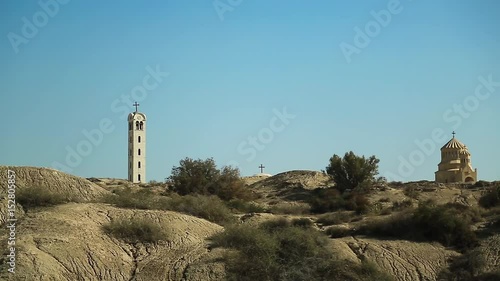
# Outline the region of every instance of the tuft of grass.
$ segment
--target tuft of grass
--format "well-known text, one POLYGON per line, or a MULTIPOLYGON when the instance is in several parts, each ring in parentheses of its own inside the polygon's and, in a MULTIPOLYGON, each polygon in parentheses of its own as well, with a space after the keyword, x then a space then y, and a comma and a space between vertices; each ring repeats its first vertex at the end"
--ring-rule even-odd
POLYGON ((75 201, 71 196, 58 193, 51 191, 41 187, 26 187, 18 190, 16 194, 16 199, 23 207, 27 209, 35 207, 44 207, 57 205, 75 201))
POLYGON ((146 243, 156 243, 161 240, 166 240, 167 236, 165 232, 155 223, 147 220, 139 219, 117 219, 119 220, 114 220, 104 225, 103 226, 103 230, 109 235, 119 239, 123 240, 128 243, 135 243, 139 242, 146 243))

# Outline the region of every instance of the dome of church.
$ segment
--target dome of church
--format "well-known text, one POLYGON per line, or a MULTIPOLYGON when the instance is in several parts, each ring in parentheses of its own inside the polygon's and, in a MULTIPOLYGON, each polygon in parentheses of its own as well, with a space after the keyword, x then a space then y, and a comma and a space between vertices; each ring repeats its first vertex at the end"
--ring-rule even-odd
POLYGON ((449 141, 449 142, 444 145, 441 149, 467 149, 467 148, 464 144, 459 141, 454 137, 449 141))

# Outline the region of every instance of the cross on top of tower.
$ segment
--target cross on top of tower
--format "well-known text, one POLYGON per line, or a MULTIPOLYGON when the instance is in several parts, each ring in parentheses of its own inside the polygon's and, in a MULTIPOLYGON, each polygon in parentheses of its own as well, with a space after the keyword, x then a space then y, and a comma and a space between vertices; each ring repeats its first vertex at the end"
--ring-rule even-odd
POLYGON ((453 138, 455 138, 455 133, 456 135, 455 131, 452 132, 453 138))
POLYGON ((259 164, 261 165, 257 168, 260 168, 261 173, 263 173, 263 169, 266 167, 262 165, 264 164, 259 164))
POLYGON ((140 105, 136 102, 132 105, 135 106, 136 109, 135 112, 139 111, 138 110, 138 106, 140 105))

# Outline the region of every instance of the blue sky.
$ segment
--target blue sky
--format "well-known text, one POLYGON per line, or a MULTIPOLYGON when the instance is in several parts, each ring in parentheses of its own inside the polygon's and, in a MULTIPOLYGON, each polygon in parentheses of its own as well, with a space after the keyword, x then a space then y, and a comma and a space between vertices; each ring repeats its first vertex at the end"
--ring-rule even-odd
POLYGON ((324 170, 330 157, 351 150, 358 154, 375 155, 380 159, 379 173, 404 181, 425 179, 432 180, 440 158, 439 149, 457 130, 457 138, 468 146, 480 179, 500 180, 500 149, 500 110, 500 1, 488 1, 299 1, 237 0, 203 1, 59 1, 0 1, 0 89, 3 110, 7 120, 0 141, 0 164, 53 167, 57 161, 73 174, 86 177, 127 178, 127 125, 118 107, 133 111, 131 103, 125 102, 153 70, 161 73, 154 87, 139 99, 140 110, 148 116, 147 139, 147 179, 163 180, 182 158, 214 158, 219 165, 238 164, 243 176, 257 173, 259 164, 263 163, 270 174, 297 169, 324 170), (82 131, 98 131, 101 122, 108 122, 103 138, 84 150, 82 144, 88 140, 82 131), (67 163, 68 149, 77 151, 80 144, 80 161, 67 163), (350 46, 357 51, 346 56, 341 45, 350 46))

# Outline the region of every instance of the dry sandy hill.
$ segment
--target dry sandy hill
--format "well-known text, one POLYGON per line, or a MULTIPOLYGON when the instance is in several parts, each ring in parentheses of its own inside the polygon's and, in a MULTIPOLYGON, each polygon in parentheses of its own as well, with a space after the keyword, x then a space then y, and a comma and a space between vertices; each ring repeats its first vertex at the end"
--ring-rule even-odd
POLYGON ((208 251, 206 238, 223 229, 220 226, 198 218, 173 212, 161 211, 119 209, 102 204, 88 203, 70 203, 34 212, 28 212, 17 230, 18 252, 15 280, 156 280, 220 280, 224 275, 223 264, 217 261, 218 253, 208 251), (132 245, 110 237, 102 231, 102 225, 113 220, 122 218, 129 219, 133 218, 153 220, 168 234, 168 241, 162 241, 157 245, 151 246, 139 243, 132 245))
POLYGON ((287 188, 288 189, 298 188, 307 189, 314 189, 314 188, 331 186, 333 183, 328 175, 321 172, 316 171, 300 170, 294 170, 277 174, 273 176, 265 178, 259 181, 254 182, 250 187, 260 189, 271 188, 275 190, 287 188))
MULTIPOLYGON (((15 170, 17 177, 16 182, 19 189, 31 186, 38 186, 57 192, 73 195, 80 202, 29 210, 19 222, 17 230, 17 266, 15 275, 0 275, 1 280, 199 280, 224 280, 224 265, 221 259, 225 249, 211 249, 207 237, 224 230, 222 226, 188 215, 167 211, 141 210, 116 208, 106 204, 96 203, 100 197, 115 188, 141 188, 119 179, 84 179, 50 169, 30 167, 0 167, 0 179, 2 183, 1 197, 5 200, 6 169, 15 170), (168 234, 166 241, 161 241, 156 245, 138 243, 132 244, 111 237, 103 231, 102 226, 112 220, 133 218, 153 221, 168 234)), ((359 263, 365 259, 373 262, 390 273, 399 281, 419 281, 436 280, 438 272, 449 265, 450 259, 461 254, 437 243, 422 243, 400 240, 382 240, 360 236, 331 239, 331 248, 339 259, 347 259, 359 263)), ((306 192, 314 188, 332 186, 328 175, 314 171, 291 171, 266 178, 252 179, 253 183, 249 187, 278 202, 296 202, 301 200, 280 196, 287 192, 306 192)), ((468 205, 475 205, 481 193, 479 189, 462 189, 457 186, 421 182, 405 184, 417 190, 419 197, 415 201, 436 198, 440 203, 457 202, 468 205)), ((500 235, 493 235, 482 241, 480 249, 486 257, 487 268, 492 270, 500 266, 500 235)), ((394 202, 408 199, 402 187, 387 186, 373 191, 369 199, 373 202, 394 202)), ((314 221, 318 218, 312 215, 276 215, 268 213, 250 213, 242 216, 241 223, 257 225, 264 221, 281 217, 307 217, 314 221)), ((365 220, 378 218, 366 216, 365 220)), ((0 210, 7 205, 3 201, 0 210)), ((20 208, 18 214, 24 214, 20 208)))
MULTIPOLYGON (((55 193, 62 194, 72 198, 74 201, 83 202, 93 201, 98 199, 109 192, 101 187, 85 179, 58 171, 54 169, 35 167, 0 166, 0 195, 0 223, 5 223, 5 216, 7 205, 7 192, 8 170, 15 172, 15 180, 16 190, 21 190, 28 187, 39 187, 55 193)), ((24 212, 21 207, 17 212, 19 218, 24 212)))

